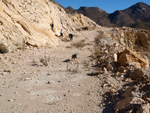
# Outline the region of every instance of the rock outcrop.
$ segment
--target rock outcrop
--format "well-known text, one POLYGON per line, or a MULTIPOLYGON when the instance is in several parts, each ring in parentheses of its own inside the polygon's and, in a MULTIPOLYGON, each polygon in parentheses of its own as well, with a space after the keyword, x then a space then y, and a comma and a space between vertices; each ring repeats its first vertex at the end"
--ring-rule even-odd
POLYGON ((118 59, 118 63, 123 66, 131 65, 137 67, 135 68, 146 67, 147 63, 147 61, 143 58, 142 57, 140 54, 138 54, 132 50, 127 48, 119 55, 118 59))
MULTIPOLYGON (((1 0, 0 3, 0 41, 11 48, 13 44, 14 45, 21 45, 26 44, 39 47, 44 46, 49 47, 58 45, 58 38, 55 36, 59 36, 60 34, 61 29, 63 29, 64 36, 71 32, 74 32, 76 27, 79 24, 81 27, 84 23, 82 21, 78 21, 74 23, 73 24, 70 18, 66 13, 64 9, 57 4, 51 1, 47 0, 33 0, 35 1, 27 0, 1 0), (54 26, 53 30, 51 27, 52 23, 54 26), (78 22, 80 22, 81 23, 76 23, 78 22)), ((87 19, 87 24, 92 25, 88 23, 89 19, 88 21, 87 19)), ((80 18, 84 18, 83 16, 80 18)))
POLYGON ((55 34, 50 31, 50 24, 52 21, 49 16, 48 13, 50 13, 48 5, 49 4, 45 2, 47 1, 38 1, 38 0, 33 2, 33 1, 26 0, 21 1, 11 0, 4 0, 0 2, 1 10, 0 12, 1 16, 1 39, 3 43, 6 43, 8 39, 8 41, 7 45, 14 43, 14 44, 19 43, 19 44, 26 43, 35 46, 45 46, 46 44, 49 45, 57 45, 58 43, 57 39, 55 38, 55 34))
POLYGON ((88 18, 89 17, 86 17, 82 14, 75 14, 70 17, 72 22, 73 23, 74 23, 76 29, 80 29, 85 27, 89 27, 92 28, 96 27, 96 23, 88 18))
POLYGON ((136 44, 146 48, 150 48, 150 35, 147 34, 143 32, 137 32, 136 34, 138 38, 136 42, 136 44))

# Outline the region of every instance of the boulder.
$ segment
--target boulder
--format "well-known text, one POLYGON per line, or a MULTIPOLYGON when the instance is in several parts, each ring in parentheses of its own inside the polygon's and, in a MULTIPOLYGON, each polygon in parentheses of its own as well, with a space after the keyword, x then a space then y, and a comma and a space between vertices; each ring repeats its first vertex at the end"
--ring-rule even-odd
POLYGON ((122 95, 123 97, 128 98, 126 97, 131 97, 132 96, 132 92, 133 88, 129 87, 129 89, 128 87, 122 95))
POLYGON ((150 113, 150 107, 149 103, 147 104, 145 104, 140 107, 136 113, 150 113))
POLYGON ((141 78, 139 79, 144 79, 144 75, 145 75, 143 70, 141 69, 136 69, 132 71, 129 73, 130 78, 135 80, 141 78))
POLYGON ((146 48, 150 48, 150 44, 149 43, 150 39, 148 37, 146 33, 142 32, 137 32, 136 35, 138 38, 136 42, 136 44, 137 44, 141 46, 146 48))
POLYGON ((125 70, 124 66, 120 66, 117 70, 118 72, 123 73, 125 72, 125 70))
POLYGON ((132 113, 135 109, 137 111, 141 105, 143 105, 145 102, 143 99, 136 97, 133 96, 132 93, 133 92, 132 89, 133 91, 132 87, 128 87, 122 95, 122 96, 125 98, 121 100, 117 102, 117 103, 114 109, 115 111, 115 113, 130 113, 128 112, 132 113))
POLYGON ((134 111, 132 110, 137 110, 141 104, 142 105, 144 102, 145 101, 140 98, 134 97, 125 97, 127 98, 120 100, 122 101, 117 102, 117 103, 114 109, 115 111, 115 113, 126 113, 131 112, 131 113, 134 111))
POLYGON ((8 52, 9 50, 8 49, 4 44, 0 43, 0 53, 2 53, 3 54, 8 52))
POLYGON ((136 67, 137 63, 140 65, 140 67, 146 67, 147 63, 147 61, 139 54, 138 54, 134 51, 128 48, 126 48, 123 52, 119 54, 117 61, 121 66, 126 66, 130 64, 131 64, 131 65, 136 67), (136 65, 133 64, 135 64, 136 62, 136 65))

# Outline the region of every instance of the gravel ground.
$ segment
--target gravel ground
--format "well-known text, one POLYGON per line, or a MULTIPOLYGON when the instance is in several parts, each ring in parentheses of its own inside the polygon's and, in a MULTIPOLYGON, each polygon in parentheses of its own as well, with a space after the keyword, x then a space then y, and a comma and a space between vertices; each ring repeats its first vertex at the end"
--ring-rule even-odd
MULTIPOLYGON (((92 31, 84 31, 77 33, 72 42, 60 42, 60 46, 53 48, 44 48, 36 49, 38 48, 33 48, 22 50, 20 50, 6 54, 0 54, 0 87, 1 85, 0 92, 0 113, 101 113, 105 109, 101 105, 102 97, 104 89, 101 86, 103 83, 105 81, 95 76, 88 76, 87 74, 93 72, 92 63, 89 56, 92 54, 93 50, 94 41, 95 37, 99 34, 98 30, 94 30, 92 31), (76 60, 69 61, 73 53, 78 53, 76 60), (73 43, 80 43, 86 44, 82 47, 73 47, 73 43)), ((108 28, 99 28, 103 30, 111 30, 108 28)))

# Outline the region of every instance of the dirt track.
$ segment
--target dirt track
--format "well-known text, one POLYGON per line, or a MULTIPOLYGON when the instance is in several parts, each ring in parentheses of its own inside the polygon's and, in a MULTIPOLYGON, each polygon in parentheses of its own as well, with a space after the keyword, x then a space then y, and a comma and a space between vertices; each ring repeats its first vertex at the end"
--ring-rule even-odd
POLYGON ((35 48, 22 51, 0 55, 1 59, 0 66, 1 64, 0 77, 0 113, 101 113, 102 109, 99 105, 101 101, 102 97, 100 95, 103 89, 100 87, 101 81, 96 77, 88 76, 86 75, 94 70, 91 68, 92 64, 88 63, 93 50, 94 38, 99 34, 96 29, 92 31, 85 31, 77 34, 73 42, 61 42, 59 46, 55 48, 43 48, 37 49, 35 48), (82 42, 83 41, 86 45, 82 48, 71 47, 71 43, 82 42), (77 61, 67 62, 62 62, 71 58, 71 54, 78 53, 78 57, 77 61), (46 58, 48 62, 48 66, 45 66, 39 61, 46 58))

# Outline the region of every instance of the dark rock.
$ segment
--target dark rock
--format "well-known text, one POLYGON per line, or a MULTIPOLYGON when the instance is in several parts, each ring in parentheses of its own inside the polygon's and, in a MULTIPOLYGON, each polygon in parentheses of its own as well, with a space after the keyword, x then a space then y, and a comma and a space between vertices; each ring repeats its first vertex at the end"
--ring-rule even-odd
POLYGON ((136 113, 150 113, 150 105, 149 104, 145 104, 141 106, 136 113))
POLYGON ((145 75, 143 70, 141 69, 136 69, 132 71, 129 73, 130 78, 135 80, 138 79, 144 79, 144 75, 145 75))
POLYGON ((136 54, 138 53, 128 48, 126 48, 120 55, 119 53, 118 60, 117 62, 122 66, 126 66, 130 64, 131 65, 137 68, 144 67, 146 67, 147 63, 147 62, 140 54, 136 54), (137 65, 138 64, 140 65, 137 65))
POLYGON ((0 43, 0 53, 5 54, 3 53, 8 53, 10 51, 8 49, 4 44, 0 43))
POLYGON ((123 73, 125 70, 124 66, 120 66, 117 70, 118 72, 123 73))

